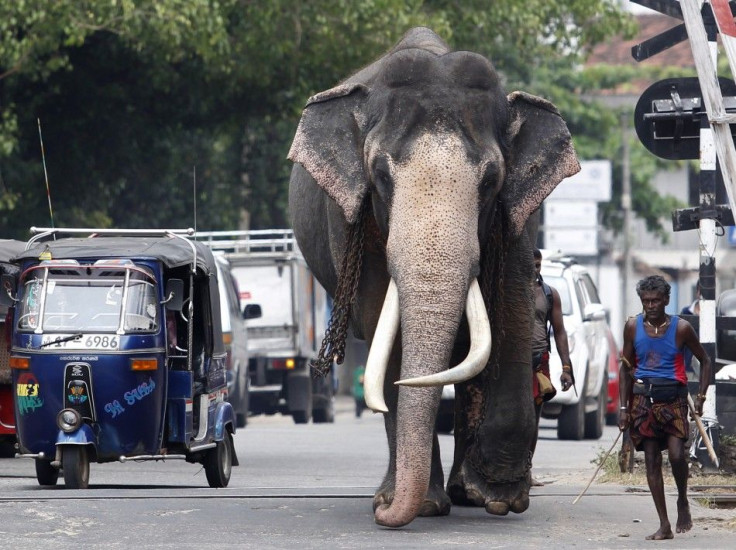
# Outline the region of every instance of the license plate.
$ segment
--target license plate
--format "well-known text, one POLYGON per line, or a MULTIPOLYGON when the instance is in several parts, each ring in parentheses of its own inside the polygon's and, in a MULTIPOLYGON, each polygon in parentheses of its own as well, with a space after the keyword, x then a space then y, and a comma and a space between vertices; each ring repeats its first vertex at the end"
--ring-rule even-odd
POLYGON ((73 338, 74 334, 44 334, 42 338, 42 347, 50 349, 72 349, 95 350, 117 350, 119 346, 119 336, 112 334, 85 334, 77 338, 73 338))

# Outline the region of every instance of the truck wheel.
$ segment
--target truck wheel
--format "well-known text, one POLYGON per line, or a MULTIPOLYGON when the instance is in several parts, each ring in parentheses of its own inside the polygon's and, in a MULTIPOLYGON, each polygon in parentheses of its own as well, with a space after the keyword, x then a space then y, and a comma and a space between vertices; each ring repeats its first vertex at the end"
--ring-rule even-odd
POLYGON ((295 424, 307 424, 310 419, 310 411, 292 411, 292 416, 295 424))
POLYGON ((205 456, 204 465, 207 480, 210 487, 217 488, 226 487, 229 482, 232 470, 233 448, 232 434, 227 430, 222 441, 216 442, 215 448, 209 450, 205 456))
POLYGON ((584 438, 585 424, 585 397, 584 393, 587 383, 584 381, 583 385, 578 386, 579 398, 578 402, 573 405, 563 406, 561 413, 558 419, 558 426, 557 431, 559 440, 580 440, 584 438))
POLYGON ((64 445, 62 448, 62 468, 65 485, 67 489, 84 489, 88 488, 90 466, 87 447, 79 445, 64 445))
POLYGON ((315 408, 313 411, 313 423, 334 423, 335 418, 334 415, 334 400, 331 398, 326 406, 322 408, 315 408))
POLYGON ((248 420, 247 421, 250 404, 250 398, 249 394, 250 390, 250 384, 247 380, 245 390, 243 395, 243 399, 241 405, 241 411, 236 414, 236 428, 242 428, 246 427, 248 420))
POLYGON ((454 428, 454 413, 446 413, 438 412, 436 419, 435 426, 437 432, 444 434, 450 434, 454 428))
POLYGON ((13 458, 16 452, 15 445, 15 441, 0 441, 0 458, 13 458))
POLYGON ((44 486, 55 486, 57 483, 59 475, 59 469, 51 466, 51 461, 42 459, 36 459, 35 462, 36 475, 39 485, 44 486))
POLYGON ((585 430, 584 437, 587 439, 600 439, 603 433, 603 427, 605 420, 606 412, 607 390, 607 372, 604 377, 604 383, 601 384, 601 389, 597 398, 597 405, 595 410, 585 415, 585 430))

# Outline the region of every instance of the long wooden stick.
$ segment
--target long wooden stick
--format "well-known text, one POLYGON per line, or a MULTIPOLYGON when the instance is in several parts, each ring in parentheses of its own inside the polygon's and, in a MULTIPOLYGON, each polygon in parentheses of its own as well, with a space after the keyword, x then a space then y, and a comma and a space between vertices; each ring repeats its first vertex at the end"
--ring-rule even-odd
POLYGON ((618 435, 604 457, 600 462, 595 472, 588 483, 585 487, 575 499, 572 503, 573 505, 577 503, 590 486, 602 467, 605 463, 618 442, 623 432, 619 431, 618 435))
POLYGON ((700 418, 696 412, 693 400, 689 392, 687 397, 688 401, 688 404, 692 415, 696 423, 698 429, 708 451, 710 457, 717 467, 719 467, 719 461, 707 432, 700 418))

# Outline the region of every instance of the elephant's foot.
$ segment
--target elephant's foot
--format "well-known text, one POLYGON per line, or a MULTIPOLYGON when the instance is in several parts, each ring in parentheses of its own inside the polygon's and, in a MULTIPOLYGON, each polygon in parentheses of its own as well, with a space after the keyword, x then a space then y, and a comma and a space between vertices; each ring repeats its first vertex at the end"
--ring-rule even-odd
MULTIPOLYGON (((440 485, 431 484, 428 492, 422 504, 418 515, 423 517, 444 516, 450 514, 451 504, 450 498, 440 485)), ((381 505, 388 505, 393 501, 394 495, 394 486, 390 483, 384 483, 379 489, 374 496, 373 503, 373 508, 374 512, 381 505)))
POLYGON ((495 515, 507 515, 510 511, 516 513, 523 513, 529 507, 529 490, 531 482, 531 477, 529 471, 520 479, 511 481, 497 482, 489 482, 482 477, 465 463, 457 472, 453 472, 448 483, 448 493, 452 503, 459 505, 484 507, 488 513, 495 515))

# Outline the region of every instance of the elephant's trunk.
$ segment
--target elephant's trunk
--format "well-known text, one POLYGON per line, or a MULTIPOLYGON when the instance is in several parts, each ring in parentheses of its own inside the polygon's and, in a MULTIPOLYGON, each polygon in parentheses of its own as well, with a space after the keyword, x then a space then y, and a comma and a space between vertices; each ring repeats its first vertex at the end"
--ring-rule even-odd
MULTIPOLYGON (((402 162, 387 161, 395 183, 390 208, 388 237, 386 247, 389 272, 396 284, 400 304, 402 353, 400 379, 413 379, 447 371, 471 283, 478 272, 480 244, 477 235, 479 208, 478 186, 481 176, 477 165, 468 157, 462 139, 450 132, 429 131, 418 137, 402 162)), ((434 425, 442 387, 413 387, 399 386, 396 425, 395 481, 394 498, 389 506, 378 506, 375 515, 376 523, 396 527, 410 523, 419 512, 426 496, 431 475, 434 425)))
MULTIPOLYGON (((399 386, 398 391, 396 448, 396 474, 394 498, 390 506, 379 506, 375 513, 375 519, 378 524, 391 527, 399 527, 412 521, 420 511, 429 486, 431 471, 434 424, 442 387, 413 387, 399 386)), ((402 360, 401 378, 430 375, 448 368, 451 353, 464 308, 468 285, 467 278, 455 272, 445 281, 432 285, 429 293, 420 292, 415 288, 410 292, 402 291, 402 281, 396 281, 401 298, 402 360), (436 292, 435 288, 443 288, 443 293, 436 292)))
POLYGON ((375 522, 380 525, 395 528, 403 526, 414 520, 419 513, 429 486, 432 455, 433 424, 441 390, 440 388, 420 388, 400 387, 399 394, 398 416, 403 419, 412 418, 401 422, 397 435, 397 473, 394 497, 391 504, 378 506, 375 511, 375 522))

